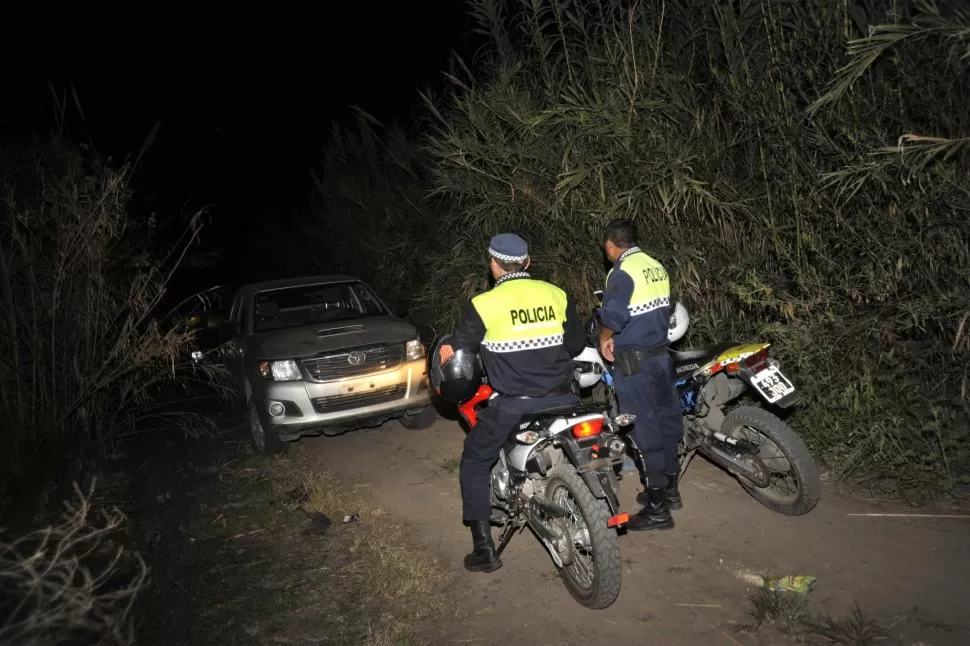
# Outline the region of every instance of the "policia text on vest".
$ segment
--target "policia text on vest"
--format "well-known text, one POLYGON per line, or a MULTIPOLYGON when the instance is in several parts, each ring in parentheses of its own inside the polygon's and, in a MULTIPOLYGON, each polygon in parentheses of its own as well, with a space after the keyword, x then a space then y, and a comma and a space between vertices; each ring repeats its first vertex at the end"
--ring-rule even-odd
POLYGON ((511 320, 513 326, 521 324, 531 324, 539 322, 556 321, 557 319, 555 309, 551 306, 543 306, 530 309, 514 309, 509 312, 511 320))
POLYGON ((497 279, 492 289, 473 298, 464 318, 455 331, 454 345, 479 351, 492 388, 500 393, 518 396, 538 397, 569 388, 572 378, 572 357, 581 352, 586 343, 582 323, 575 314, 575 307, 564 291, 551 283, 535 279, 525 271, 505 275, 497 279))

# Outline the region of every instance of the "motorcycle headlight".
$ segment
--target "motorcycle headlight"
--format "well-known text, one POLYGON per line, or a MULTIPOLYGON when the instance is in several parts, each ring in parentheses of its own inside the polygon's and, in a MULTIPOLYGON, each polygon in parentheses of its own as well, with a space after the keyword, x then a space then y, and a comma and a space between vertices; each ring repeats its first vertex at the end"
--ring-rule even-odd
POLYGON ((409 341, 406 346, 406 360, 411 361, 421 359, 427 355, 424 346, 420 340, 416 339, 415 340, 409 341))
POLYGON ((292 360, 282 360, 278 361, 261 361, 258 366, 261 377, 275 381, 298 381, 302 379, 302 375, 296 361, 292 360))

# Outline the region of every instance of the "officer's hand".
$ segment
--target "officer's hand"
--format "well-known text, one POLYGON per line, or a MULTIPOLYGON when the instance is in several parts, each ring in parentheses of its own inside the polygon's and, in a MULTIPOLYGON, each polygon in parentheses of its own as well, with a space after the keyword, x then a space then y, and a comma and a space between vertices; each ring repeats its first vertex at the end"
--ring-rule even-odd
POLYGON ((454 355, 454 351, 451 345, 443 344, 440 348, 439 352, 440 360, 440 364, 443 365, 454 355))
POLYGON ((600 345, 599 350, 604 359, 610 362, 614 362, 614 338, 611 336, 610 338, 600 341, 600 345))

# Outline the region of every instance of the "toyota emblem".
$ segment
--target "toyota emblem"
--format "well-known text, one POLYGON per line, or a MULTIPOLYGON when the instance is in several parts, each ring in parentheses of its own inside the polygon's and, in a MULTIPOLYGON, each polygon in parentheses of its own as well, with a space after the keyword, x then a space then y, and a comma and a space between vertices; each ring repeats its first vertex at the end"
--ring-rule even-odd
POLYGON ((353 351, 348 356, 348 363, 351 365, 359 365, 363 363, 366 358, 366 354, 362 352, 358 351, 353 351))

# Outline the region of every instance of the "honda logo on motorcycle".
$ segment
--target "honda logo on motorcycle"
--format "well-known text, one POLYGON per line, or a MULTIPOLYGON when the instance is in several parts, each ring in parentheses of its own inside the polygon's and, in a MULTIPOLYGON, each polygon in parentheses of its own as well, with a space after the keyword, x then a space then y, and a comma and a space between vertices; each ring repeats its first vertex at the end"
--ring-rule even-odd
POLYGON ((353 351, 348 356, 348 363, 351 365, 359 365, 363 363, 366 358, 366 354, 362 352, 358 351, 353 351))

